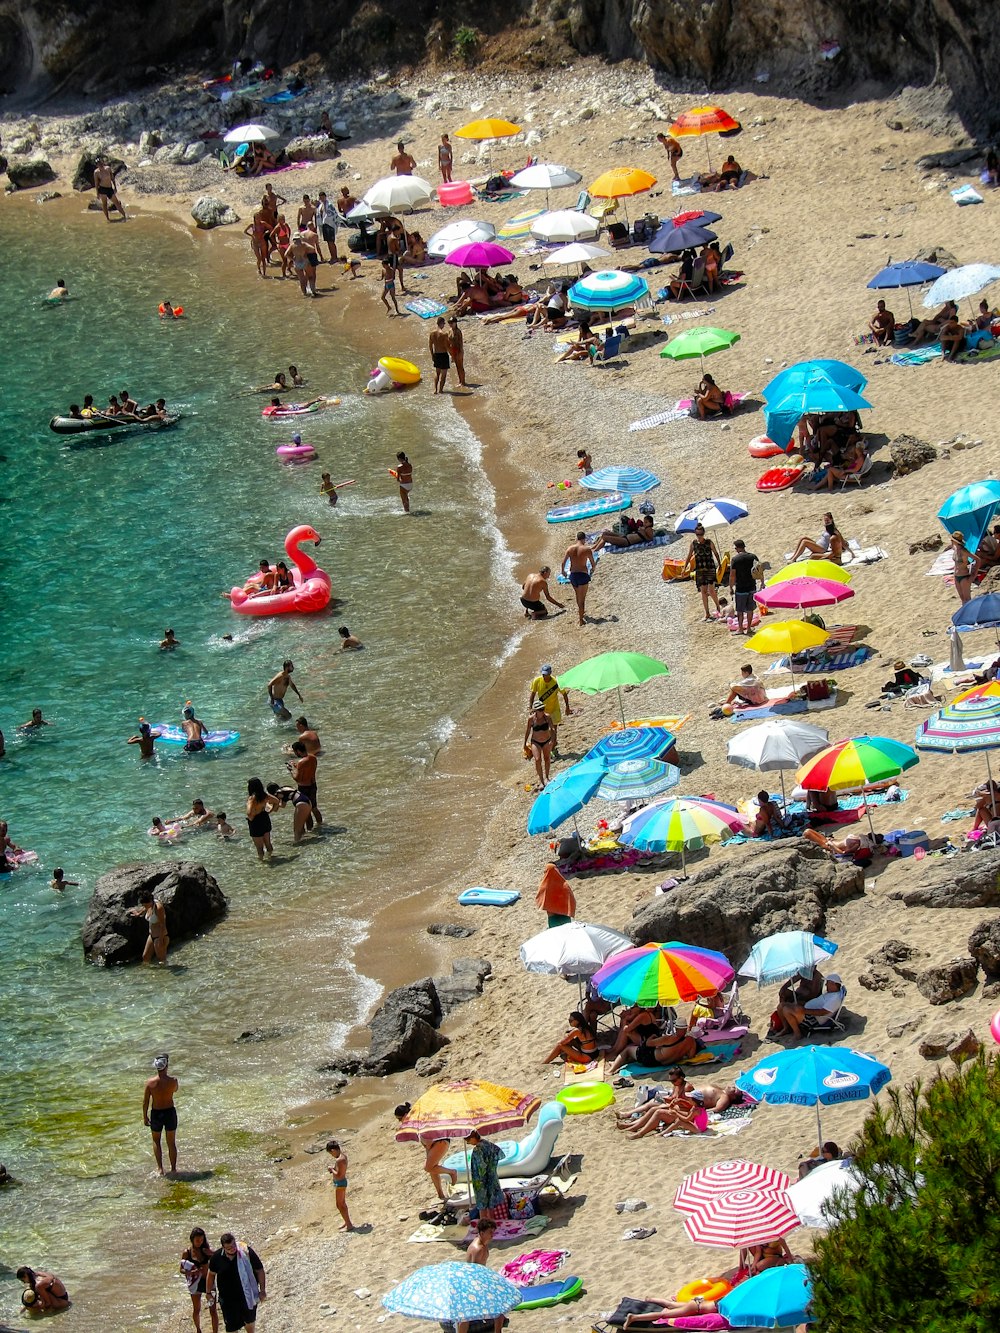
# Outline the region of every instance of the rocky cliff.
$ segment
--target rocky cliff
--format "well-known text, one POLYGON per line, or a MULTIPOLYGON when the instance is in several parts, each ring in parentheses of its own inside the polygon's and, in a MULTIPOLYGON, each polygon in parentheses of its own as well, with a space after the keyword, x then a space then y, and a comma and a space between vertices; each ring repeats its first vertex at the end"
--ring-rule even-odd
POLYGON ((908 83, 944 82, 968 127, 988 131, 1000 125, 1000 81, 989 75, 1000 59, 1000 27, 995 0, 759 0, 476 0, 457 0, 447 5, 423 0, 253 0, 0 0, 0 86, 8 91, 38 90, 104 91, 134 86, 177 67, 223 72, 236 57, 249 56, 281 69, 301 60, 338 74, 465 58, 489 68, 540 68, 558 63, 574 52, 647 61, 675 83, 687 81, 712 89, 766 81, 771 91, 844 94, 861 87, 869 95, 908 83))

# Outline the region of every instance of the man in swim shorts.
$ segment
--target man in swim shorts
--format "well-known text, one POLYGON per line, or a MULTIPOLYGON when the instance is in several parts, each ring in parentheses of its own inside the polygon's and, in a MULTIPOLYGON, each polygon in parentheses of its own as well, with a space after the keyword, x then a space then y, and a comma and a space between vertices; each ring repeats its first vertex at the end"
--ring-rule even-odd
POLYGON ((316 210, 316 222, 320 230, 320 235, 327 244, 329 251, 329 260, 331 264, 338 261, 337 240, 337 234, 339 219, 339 214, 333 203, 329 201, 325 191, 320 191, 318 198, 316 210))
POLYGON ((581 531, 576 534, 576 541, 567 548, 563 560, 562 569, 567 575, 575 594, 580 626, 584 626, 587 591, 596 564, 593 548, 587 544, 585 532, 581 531))
POLYGON ((341 651, 354 651, 363 648, 363 644, 356 636, 352 634, 347 626, 342 626, 338 628, 338 634, 341 640, 341 651))
POLYGON ((292 673, 294 669, 293 662, 289 660, 285 660, 280 671, 269 681, 267 688, 270 707, 280 721, 290 720, 291 716, 284 702, 286 693, 290 687, 300 701, 304 702, 300 692, 292 679, 292 673))
POLYGON ((396 297, 395 269, 390 259, 386 258, 382 261, 381 272, 383 286, 381 295, 381 299, 390 317, 392 313, 389 308, 390 299, 397 315, 401 314, 396 297))
POLYGON ((443 393, 446 386, 450 366, 449 345, 450 340, 448 334, 446 321, 444 317, 438 317, 435 328, 429 333, 429 348, 434 369, 434 383, 433 394, 443 393))
POLYGON ((296 783, 296 789, 292 797, 294 809, 293 832, 293 842, 300 842, 304 831, 312 828, 314 819, 317 825, 322 825, 323 819, 317 804, 317 776, 318 760, 316 754, 309 753, 304 742, 298 739, 292 746, 292 758, 287 765, 296 783))
POLYGON ((164 1174, 161 1140, 161 1135, 164 1131, 166 1135, 170 1172, 175 1172, 177 1168, 176 1133, 178 1119, 173 1097, 178 1087, 178 1079, 168 1074, 169 1054, 161 1053, 153 1060, 153 1067, 156 1072, 145 1084, 143 1104, 143 1123, 150 1129, 153 1142, 153 1150, 159 1174, 164 1174))
POLYGON ((416 160, 406 151, 404 141, 399 141, 397 145, 397 153, 390 162, 390 168, 398 176, 412 175, 416 168, 416 160))
POLYGON ((185 751, 190 752, 203 751, 206 747, 204 738, 208 730, 204 723, 196 718, 193 707, 189 704, 184 707, 182 714, 182 726, 187 738, 184 747, 185 751))
POLYGON ((115 209, 120 213, 123 221, 128 219, 117 193, 114 173, 106 160, 102 157, 98 161, 93 177, 94 182, 105 218, 110 221, 110 209, 115 209))
POLYGON ((525 617, 536 620, 547 618, 549 613, 542 598, 562 611, 565 606, 551 597, 548 586, 548 579, 551 574, 551 568, 546 565, 539 572, 529 574, 522 585, 520 601, 525 610, 525 617))

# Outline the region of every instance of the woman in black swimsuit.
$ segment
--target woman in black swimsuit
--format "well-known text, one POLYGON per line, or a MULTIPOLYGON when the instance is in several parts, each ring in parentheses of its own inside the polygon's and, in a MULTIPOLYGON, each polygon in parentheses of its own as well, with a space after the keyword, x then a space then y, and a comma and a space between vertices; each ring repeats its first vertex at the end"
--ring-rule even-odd
POLYGON ((286 563, 283 560, 276 563, 276 575, 275 590, 276 592, 292 590, 294 586, 292 577, 286 563))
POLYGON ((625 1065, 631 1063, 650 1068, 660 1065, 672 1065, 689 1060, 704 1048, 703 1044, 684 1030, 680 1030, 660 1036, 642 1037, 636 1045, 627 1047, 616 1059, 609 1072, 615 1074, 625 1065))
POLYGON ((263 861, 266 853, 270 857, 273 853, 271 841, 271 825, 270 811, 278 807, 281 802, 277 797, 268 794, 259 778, 252 778, 247 782, 248 798, 246 804, 246 813, 249 833, 256 848, 259 860, 263 861))
POLYGON ((537 701, 529 715, 524 736, 525 757, 534 759, 536 771, 540 785, 543 789, 549 777, 551 752, 554 738, 552 723, 542 703, 537 701))
MULTIPOLYGON (((181 1254, 181 1271, 184 1276, 192 1303, 192 1318, 197 1333, 201 1333, 201 1308, 202 1296, 206 1291, 208 1264, 213 1252, 203 1229, 196 1227, 190 1233, 190 1246, 181 1254)), ((213 1333, 218 1333, 219 1322, 217 1305, 214 1300, 208 1307, 213 1333)))

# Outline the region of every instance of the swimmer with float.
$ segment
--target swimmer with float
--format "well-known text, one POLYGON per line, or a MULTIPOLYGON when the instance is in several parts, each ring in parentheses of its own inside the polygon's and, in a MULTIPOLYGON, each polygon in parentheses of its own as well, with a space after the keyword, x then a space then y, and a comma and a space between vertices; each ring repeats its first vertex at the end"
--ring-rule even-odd
POLYGON ((158 313, 160 319, 176 319, 184 317, 184 311, 182 306, 174 307, 171 301, 165 300, 158 305, 158 313))
POLYGON ((405 514, 410 512, 409 496, 413 483, 413 468, 405 452, 399 451, 396 456, 397 464, 396 469, 389 469, 389 474, 397 481, 402 507, 405 514))

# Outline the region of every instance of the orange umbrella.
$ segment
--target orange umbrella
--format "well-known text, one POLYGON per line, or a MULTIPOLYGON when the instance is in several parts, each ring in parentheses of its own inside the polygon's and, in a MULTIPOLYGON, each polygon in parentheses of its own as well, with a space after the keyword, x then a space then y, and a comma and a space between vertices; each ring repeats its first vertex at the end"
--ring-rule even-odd
MULTIPOLYGON (((669 132, 674 138, 687 137, 696 137, 714 133, 723 133, 740 129, 740 124, 723 109, 715 106, 701 106, 681 114, 671 127, 669 132)), ((709 169, 711 171, 710 153, 708 153, 709 169)))
POLYGON ((595 198, 617 198, 633 196, 648 191, 657 183, 655 177, 641 169, 630 167, 616 167, 602 174, 589 188, 589 193, 595 198))

